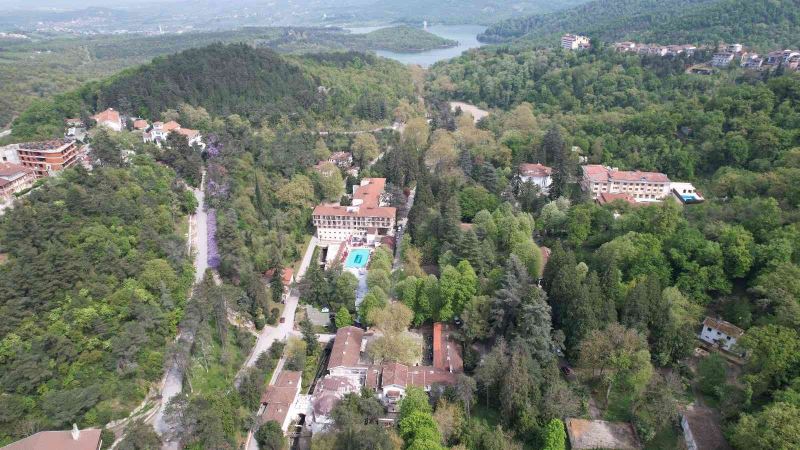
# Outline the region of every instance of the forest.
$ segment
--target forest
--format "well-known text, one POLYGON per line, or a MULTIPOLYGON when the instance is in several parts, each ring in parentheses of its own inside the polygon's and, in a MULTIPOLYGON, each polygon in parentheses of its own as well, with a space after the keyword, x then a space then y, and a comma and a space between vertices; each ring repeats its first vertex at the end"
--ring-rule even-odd
POLYGON ((563 33, 576 33, 590 36, 594 40, 607 42, 627 40, 661 44, 708 44, 739 42, 759 51, 769 51, 779 48, 795 48, 799 46, 800 18, 796 2, 792 0, 753 2, 738 0, 596 0, 554 13, 511 18, 490 26, 480 37, 483 41, 498 43, 521 39, 523 45, 530 43, 553 45, 563 33))
POLYGON ((127 168, 95 168, 91 173, 81 169, 72 170, 38 188, 2 217, 0 228, 2 260, 0 267, 0 294, 4 319, 0 333, 0 373, 4 394, 0 399, 0 442, 5 443, 38 430, 67 428, 76 421, 85 426, 101 425, 124 416, 141 401, 151 385, 161 379, 167 338, 173 336, 183 315, 187 294, 193 279, 193 269, 185 254, 185 238, 179 231, 186 226, 185 218, 196 206, 193 196, 178 184, 173 171, 142 154, 127 168))

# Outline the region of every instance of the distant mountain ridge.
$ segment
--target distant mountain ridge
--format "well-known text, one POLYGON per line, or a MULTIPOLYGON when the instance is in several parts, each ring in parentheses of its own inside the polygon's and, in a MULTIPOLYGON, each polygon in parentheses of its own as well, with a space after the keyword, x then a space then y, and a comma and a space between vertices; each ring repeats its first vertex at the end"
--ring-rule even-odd
POLYGON ((596 0, 576 7, 555 12, 505 20, 490 27, 479 37, 485 42, 502 43, 516 40, 537 43, 552 41, 557 35, 569 32, 583 34, 606 41, 631 39, 651 43, 690 43, 741 42, 757 48, 797 47, 800 43, 800 0, 773 0, 761 1, 739 0, 596 0))

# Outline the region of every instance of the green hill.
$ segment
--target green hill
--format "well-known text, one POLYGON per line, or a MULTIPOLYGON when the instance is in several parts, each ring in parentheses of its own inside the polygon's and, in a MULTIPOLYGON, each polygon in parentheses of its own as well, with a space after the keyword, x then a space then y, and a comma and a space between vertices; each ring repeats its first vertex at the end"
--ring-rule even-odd
POLYGON ((458 45, 457 41, 446 39, 421 29, 404 26, 391 27, 383 28, 367 33, 364 37, 369 48, 380 49, 403 52, 412 52, 429 50, 433 49, 450 47, 458 45))
POLYGON ((341 123, 355 119, 377 122, 387 121, 400 98, 413 99, 413 87, 406 67, 399 63, 359 52, 351 52, 290 56, 282 56, 269 49, 251 47, 244 44, 213 44, 209 46, 154 59, 152 63, 129 69, 104 81, 89 83, 77 90, 57 96, 52 100, 36 101, 14 121, 12 138, 17 141, 53 137, 63 132, 63 120, 68 117, 87 116, 93 112, 112 107, 126 114, 155 118, 168 109, 175 109, 184 103, 196 107, 202 107, 215 116, 239 115, 255 124, 265 121, 276 123, 284 116, 311 125, 316 122, 341 123))
POLYGON ((554 42, 558 35, 569 32, 584 34, 607 41, 631 39, 654 43, 691 43, 742 42, 750 46, 763 49, 797 46, 800 42, 800 3, 796 0, 776 0, 757 2, 734 0, 597 0, 577 7, 556 12, 506 20, 496 24, 486 30, 481 39, 488 42, 509 42, 515 40, 540 44, 554 42))

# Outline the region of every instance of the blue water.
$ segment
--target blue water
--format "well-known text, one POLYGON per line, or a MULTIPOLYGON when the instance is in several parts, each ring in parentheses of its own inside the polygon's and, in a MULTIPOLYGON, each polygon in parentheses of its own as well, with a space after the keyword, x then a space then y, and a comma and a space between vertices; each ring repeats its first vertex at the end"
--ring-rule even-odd
POLYGON ((367 263, 368 263, 370 251, 367 249, 352 249, 348 255, 344 267, 347 268, 357 268, 357 269, 366 267, 367 263))
MULTIPOLYGON (((485 31, 486 27, 473 25, 434 25, 428 27, 428 31, 441 37, 458 41, 459 45, 455 47, 442 49, 436 49, 428 51, 408 53, 396 52, 381 50, 376 51, 377 55, 396 60, 404 64, 416 64, 424 67, 428 67, 439 61, 446 60, 461 55, 464 51, 484 45, 477 40, 477 35, 485 31)), ((384 27, 361 27, 357 28, 348 28, 351 32, 356 34, 367 33, 384 27)))

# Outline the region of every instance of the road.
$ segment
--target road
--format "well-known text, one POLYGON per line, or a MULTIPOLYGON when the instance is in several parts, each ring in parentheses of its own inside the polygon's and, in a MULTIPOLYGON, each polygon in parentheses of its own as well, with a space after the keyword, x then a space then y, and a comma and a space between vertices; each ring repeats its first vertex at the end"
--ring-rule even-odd
MULTIPOLYGON (((198 206, 196 212, 190 219, 189 234, 190 250, 194 252, 195 284, 202 282, 205 272, 208 267, 207 240, 207 213, 205 209, 203 184, 201 180, 201 187, 193 190, 198 206)), ((181 393, 184 374, 180 367, 176 364, 167 370, 161 384, 160 395, 161 399, 158 411, 153 418, 153 426, 155 430, 163 439, 162 450, 177 450, 180 445, 176 442, 167 441, 163 436, 170 430, 164 419, 164 414, 166 406, 173 397, 181 393)), ((190 346, 193 340, 194 336, 183 334, 179 331, 176 341, 181 341, 190 346)))
POLYGON ((450 103, 451 110, 454 111, 459 107, 462 111, 470 113, 473 117, 475 124, 479 121, 490 114, 488 111, 481 109, 474 105, 462 102, 454 101, 450 103))
POLYGON ((407 217, 413 206, 415 198, 416 189, 412 189, 407 200, 406 215, 397 222, 401 227, 397 230, 395 246, 396 250, 393 266, 393 270, 399 269, 401 264, 400 257, 402 245, 402 240, 406 231, 408 219, 407 217))
MULTIPOLYGON (((239 377, 245 369, 254 365, 261 353, 268 350, 271 346, 273 342, 285 339, 292 331, 294 327, 294 319, 299 300, 299 292, 296 287, 291 289, 290 294, 286 300, 282 317, 285 323, 280 323, 276 326, 265 326, 262 330, 251 352, 237 376, 236 384, 238 387, 239 377)), ((296 282, 302 278, 310 264, 313 252, 318 243, 318 239, 313 236, 309 243, 297 273, 296 282)))
POLYGON ((7 136, 11 134, 12 130, 10 129, 0 132, 0 138, 6 137, 7 136))

